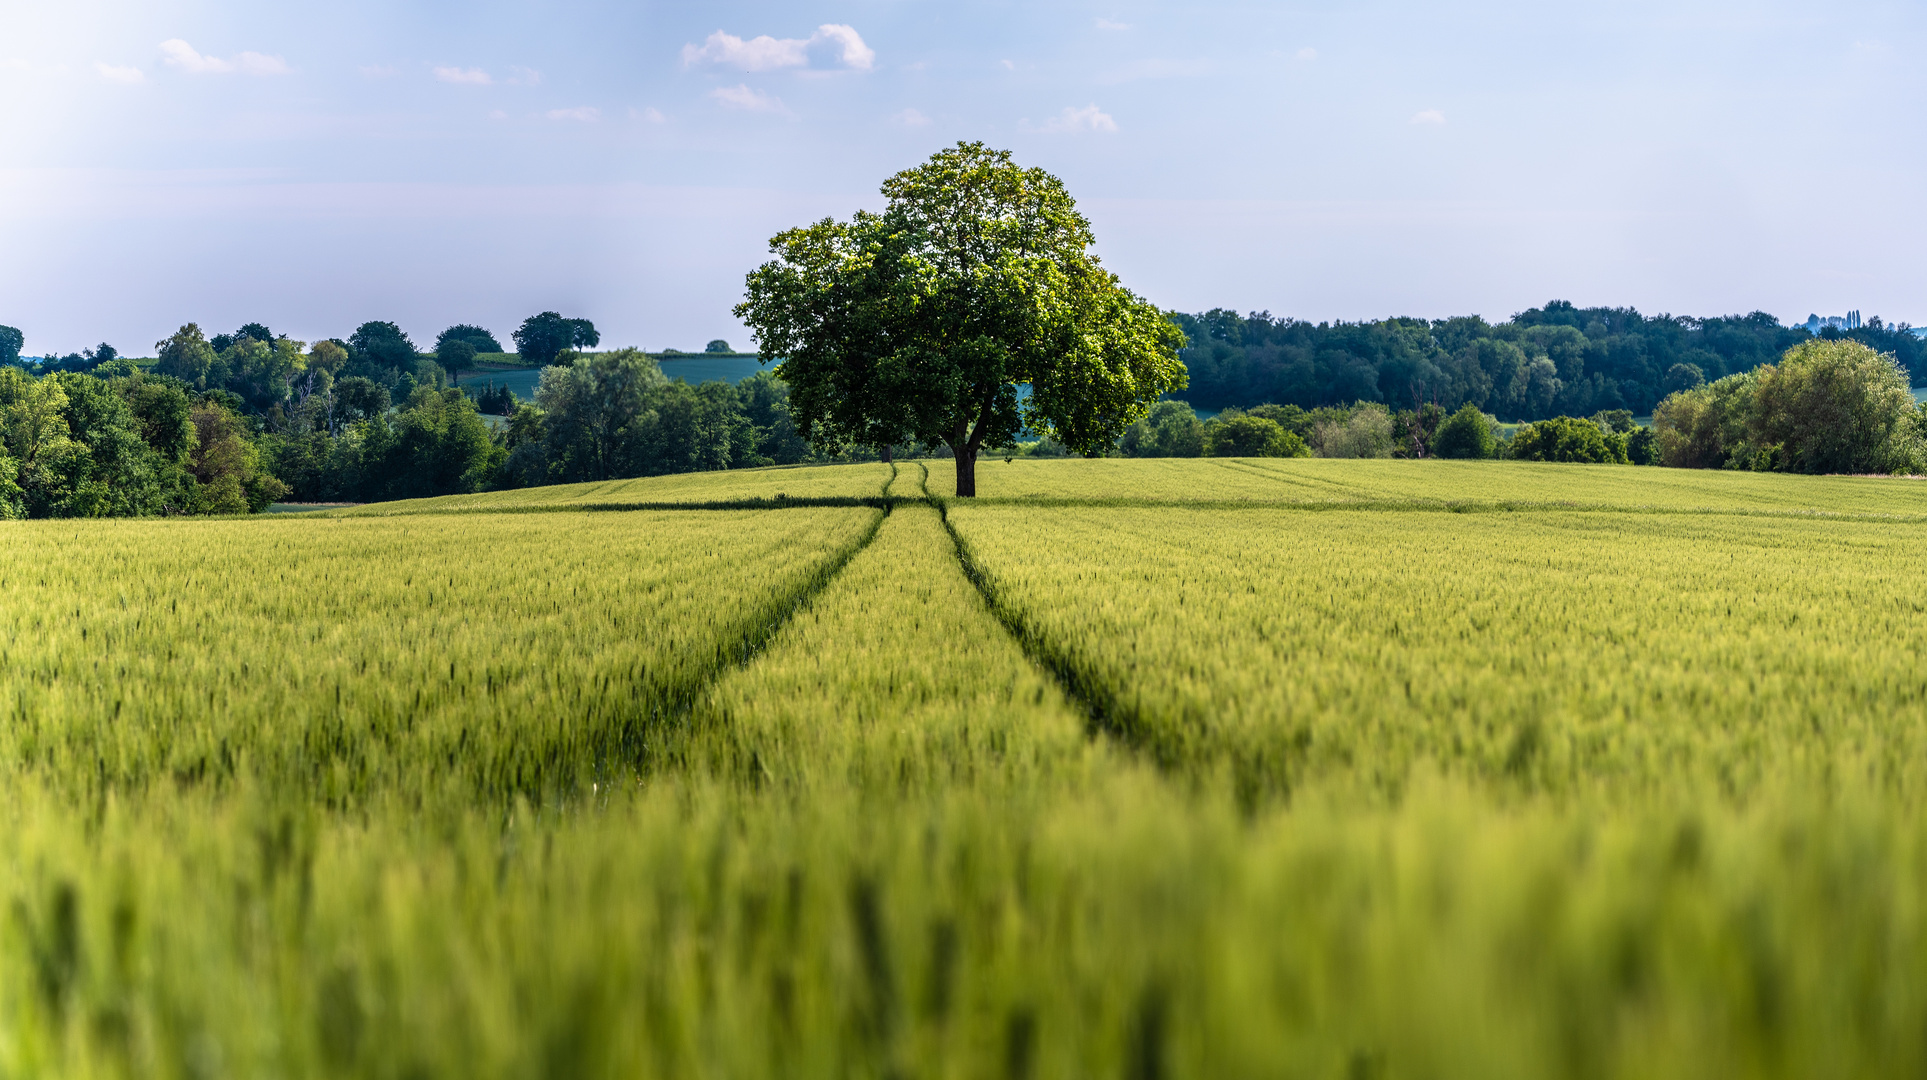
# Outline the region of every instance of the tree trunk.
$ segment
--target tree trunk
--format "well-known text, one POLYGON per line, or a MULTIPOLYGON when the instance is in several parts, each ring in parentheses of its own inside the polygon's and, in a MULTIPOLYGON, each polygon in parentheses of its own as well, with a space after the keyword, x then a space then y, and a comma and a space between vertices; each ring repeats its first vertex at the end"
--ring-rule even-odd
POLYGON ((976 497, 975 468, 978 453, 966 441, 954 446, 956 481, 956 496, 961 497, 976 497))
POLYGON ((883 463, 892 463, 893 459, 893 447, 887 444, 879 447, 880 458, 883 463))

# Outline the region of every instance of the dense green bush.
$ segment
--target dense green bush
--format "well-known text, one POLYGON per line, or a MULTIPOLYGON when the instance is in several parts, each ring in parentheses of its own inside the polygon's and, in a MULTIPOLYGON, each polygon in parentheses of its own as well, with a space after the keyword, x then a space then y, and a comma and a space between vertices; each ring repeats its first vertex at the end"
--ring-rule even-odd
POLYGON ((1227 418, 1219 417, 1205 427, 1204 452, 1208 457, 1310 457, 1310 451, 1302 439, 1284 429, 1273 420, 1247 415, 1238 415, 1227 418))
POLYGON ((1659 462, 1672 467, 1726 468, 1813 473, 1883 473, 1919 471, 1927 460, 1921 429, 1922 412, 1914 403, 1905 374, 1892 357, 1851 340, 1816 340, 1790 348, 1778 363, 1675 393, 1655 407, 1653 443, 1659 462))
POLYGON ((63 371, 35 378, 16 366, 0 368, 0 517, 98 517, 258 511, 285 493, 286 487, 262 467, 252 427, 239 413, 240 398, 219 390, 193 394, 180 380, 142 373, 122 360, 98 369, 109 377, 63 371))
POLYGON ((1182 401, 1166 400, 1153 404, 1146 416, 1127 428, 1119 443, 1120 452, 1129 457, 1198 457, 1203 453, 1205 426, 1190 405, 1182 401))
POLYGON ((1466 404, 1441 423, 1434 437, 1432 449, 1435 456, 1451 459, 1483 459, 1493 457, 1498 446, 1492 422, 1473 405, 1466 404))
POLYGON ((1509 454, 1515 460, 1562 462, 1628 464, 1627 438, 1625 434, 1605 430, 1593 420, 1569 417, 1556 417, 1520 426, 1510 443, 1509 454))

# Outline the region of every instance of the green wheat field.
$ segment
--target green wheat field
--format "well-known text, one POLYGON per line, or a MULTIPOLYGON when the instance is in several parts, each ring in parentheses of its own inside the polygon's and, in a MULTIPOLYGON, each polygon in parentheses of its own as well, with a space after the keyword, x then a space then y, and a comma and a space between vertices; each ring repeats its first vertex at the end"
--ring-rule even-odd
POLYGON ((1927 483, 1512 462, 1022 459, 981 464, 979 500, 954 500, 947 461, 681 475, 247 519, 0 522, 0 1077, 448 1077, 1887 1077, 1927 1070, 1927 483))

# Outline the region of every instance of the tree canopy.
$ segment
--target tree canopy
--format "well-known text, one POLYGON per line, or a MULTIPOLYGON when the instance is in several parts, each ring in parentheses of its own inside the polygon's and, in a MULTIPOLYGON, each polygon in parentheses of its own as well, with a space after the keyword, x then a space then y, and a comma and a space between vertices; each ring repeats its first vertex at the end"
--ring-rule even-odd
POLYGON ((565 318, 557 312, 547 311, 527 318, 512 336, 524 362, 537 366, 550 366, 564 350, 594 347, 601 338, 590 320, 565 318))
POLYGON ((411 339, 394 322, 373 321, 362 323, 348 339, 351 357, 384 368, 412 369, 417 357, 417 351, 411 339))
POLYGON ((751 329, 763 355, 782 357, 777 373, 790 387, 798 430, 815 445, 884 447, 912 440, 949 446, 957 461, 957 495, 975 495, 975 463, 982 448, 1010 445, 1026 428, 1079 453, 1101 454, 1163 394, 1184 387, 1183 334, 1160 310, 1129 292, 1091 253, 1094 235, 1061 181, 1042 169, 1018 167, 1009 154, 978 143, 962 143, 884 181, 885 210, 783 231, 770 242, 775 259, 748 274, 745 300, 734 311, 751 329))
POLYGON ((1920 427, 1923 417, 1909 390, 1906 374, 1895 357, 1848 338, 1822 338, 1795 345, 1777 363, 1679 391, 1660 402, 1654 413, 1652 439, 1659 462, 1674 467, 1719 467, 1810 473, 1878 473, 1914 471, 1927 466, 1927 450, 1920 427))
POLYGON ((477 353, 500 353, 504 351, 498 339, 487 329, 477 325, 467 324, 457 324, 447 328, 436 337, 435 351, 438 355, 443 352, 450 342, 459 340, 469 343, 477 353))
MULTIPOLYGON (((1494 324, 1474 315, 1434 320, 1398 318, 1361 322, 1315 322, 1221 309, 1177 317, 1191 341, 1182 356, 1191 376, 1186 398, 1203 409, 1250 408, 1260 402, 1290 403, 1309 409, 1367 401, 1402 410, 1433 402, 1450 411, 1465 403, 1505 420, 1532 420, 1618 409, 1645 416, 1666 395, 1762 366, 1811 336, 1803 326, 1786 326, 1766 312, 1706 318, 1644 314, 1632 308, 1590 307, 1557 300, 1494 324)), ((1894 355, 1917 383, 1927 383, 1927 344, 1902 325, 1873 321, 1850 332, 1824 328, 1819 337, 1850 339, 1894 355)))

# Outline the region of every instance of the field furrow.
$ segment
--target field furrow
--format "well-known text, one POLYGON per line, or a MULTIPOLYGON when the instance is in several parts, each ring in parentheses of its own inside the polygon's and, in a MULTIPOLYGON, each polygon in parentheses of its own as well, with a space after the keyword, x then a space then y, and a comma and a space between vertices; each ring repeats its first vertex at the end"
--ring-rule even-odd
POLYGON ((1720 790, 1739 798, 1783 782, 1876 786, 1913 799, 1927 791, 1927 680, 1917 660, 1927 646, 1927 555, 1920 526, 1752 518, 1576 514, 1470 515, 1265 511, 1191 511, 1180 529, 1161 511, 951 506, 949 516, 997 598, 1039 649, 1085 682, 1128 736, 1170 767, 1233 770, 1243 787, 1283 792, 1308 782, 1396 794, 1420 765, 1511 787, 1621 798, 1720 790))
POLYGON ((731 659, 757 643, 864 540, 879 511, 813 509, 771 514, 733 513, 499 516, 300 521, 28 523, 8 527, 14 542, 0 549, 0 710, 0 764, 83 786, 257 779, 333 804, 384 791, 421 792, 452 784, 471 794, 543 791, 646 758, 663 723, 731 659))

